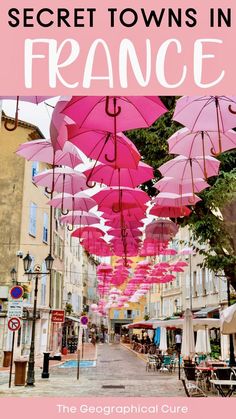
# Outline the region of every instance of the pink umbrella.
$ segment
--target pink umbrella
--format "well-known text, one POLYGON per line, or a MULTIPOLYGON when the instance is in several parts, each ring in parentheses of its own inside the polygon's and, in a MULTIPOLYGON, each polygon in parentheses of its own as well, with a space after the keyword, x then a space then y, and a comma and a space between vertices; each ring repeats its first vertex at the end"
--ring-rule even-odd
POLYGON ((180 217, 189 216, 191 212, 191 210, 185 206, 181 207, 162 206, 155 204, 151 209, 149 213, 152 215, 153 215, 161 217, 176 218, 180 217))
POLYGON ((83 192, 78 192, 77 194, 73 195, 65 193, 66 194, 59 194, 49 201, 48 204, 51 205, 55 208, 63 208, 65 209, 74 211, 75 210, 87 211, 87 212, 92 208, 97 205, 96 201, 91 197, 83 192))
POLYGON ((123 186, 133 188, 153 178, 154 177, 153 168, 145 163, 140 162, 136 169, 124 168, 116 168, 115 164, 109 165, 100 164, 93 168, 85 171, 84 173, 87 177, 88 181, 95 181, 104 184, 108 186, 123 186))
POLYGON ((117 147, 116 134, 121 131, 135 128, 148 127, 163 114, 167 111, 165 107, 159 98, 154 96, 110 96, 101 97, 97 96, 89 96, 87 97, 80 96, 76 97, 72 97, 71 101, 68 103, 63 112, 73 120, 75 121, 80 128, 85 128, 105 130, 113 133, 115 138, 114 145, 114 152, 113 157, 107 155, 105 159, 109 162, 115 162, 117 157, 117 147))
POLYGON ((183 207, 181 206, 188 205, 194 205, 201 200, 197 195, 189 193, 180 195, 171 193, 163 192, 162 192, 158 194, 157 198, 155 198, 154 203, 160 206, 183 207))
POLYGON ((43 186, 52 191, 55 191, 65 193, 69 193, 73 195, 80 191, 87 189, 86 182, 86 177, 81 173, 72 169, 64 168, 57 168, 55 169, 51 169, 43 172, 35 176, 34 177, 34 182, 39 186, 43 186))
MULTIPOLYGON (((135 207, 134 208, 128 209, 123 209, 122 212, 122 217, 123 215, 125 221, 136 221, 140 222, 143 218, 144 220, 146 216, 145 208, 135 207)), ((115 212, 111 209, 113 208, 104 208, 103 213, 103 217, 108 220, 113 221, 117 220, 117 218, 120 218, 120 213, 113 213, 115 212)))
MULTIPOLYGON (((80 129, 77 125, 73 124, 67 126, 68 136, 68 140, 77 146, 85 155, 91 159, 102 162, 107 164, 106 156, 109 156, 113 152, 115 139, 113 134, 109 132, 105 131, 94 130, 88 129, 80 129)), ((117 157, 115 162, 116 168, 121 167, 133 168, 133 169, 137 168, 138 163, 141 157, 137 149, 133 143, 122 133, 118 133, 116 137, 117 145, 117 157)))
MULTIPOLYGON (((216 155, 220 153, 219 146, 219 133, 216 131, 199 131, 193 132, 186 128, 182 128, 171 136, 168 140, 169 148, 169 152, 172 154, 180 154, 189 157, 204 156, 212 154, 216 155)), ((230 130, 224 133, 221 133, 221 151, 224 151, 236 148, 236 131, 230 130)))
MULTIPOLYGON (((154 184, 154 187, 160 191, 161 192, 165 192, 178 194, 180 195, 193 192, 192 191, 192 180, 190 179, 182 179, 182 180, 171 177, 164 177, 154 184)), ((204 179, 199 178, 195 178, 193 179, 194 191, 196 193, 198 193, 210 186, 204 179)))
POLYGON ((236 107, 236 96, 184 96, 177 101, 173 119, 188 127, 192 131, 214 131, 218 132, 219 152, 222 153, 221 133, 235 127, 235 117, 232 109, 236 107))
POLYGON ((170 255, 172 256, 177 254, 177 251, 174 249, 169 248, 167 249, 162 249, 160 252, 160 254, 165 255, 170 255))
POLYGON ((16 153, 21 156, 28 160, 38 161, 47 163, 56 166, 64 165, 73 168, 82 163, 83 163, 78 150, 74 145, 68 142, 65 143, 63 150, 55 151, 53 147, 51 142, 46 140, 36 140, 27 142, 20 145, 16 153))
MULTIPOLYGON (((141 231, 137 229, 126 229, 125 231, 128 237, 129 236, 134 237, 138 237, 142 235, 141 231)), ((119 237, 121 236, 121 229, 117 228, 119 229, 112 229, 108 231, 108 234, 112 236, 119 237)))
POLYGON ((63 149, 64 146, 67 139, 67 125, 74 123, 70 119, 60 112, 64 109, 64 108, 67 103, 67 99, 64 97, 60 97, 53 111, 53 112, 50 124, 50 136, 52 144, 54 149, 57 150, 63 149))
MULTIPOLYGON (((73 228, 74 226, 75 225, 79 225, 81 227, 83 225, 90 225, 99 223, 100 219, 99 218, 96 214, 88 213, 84 211, 75 211, 72 213, 67 214, 69 215, 65 215, 61 217, 60 218, 60 222, 63 224, 71 224, 73 228)), ((69 230, 72 231, 72 229, 69 230)))
POLYGON ((92 196, 98 205, 98 209, 102 211, 107 208, 112 208, 114 212, 119 212, 124 209, 128 209, 136 207, 142 208, 144 209, 146 204, 149 200, 149 196, 145 192, 138 189, 124 188, 115 187, 111 188, 106 188, 92 196))
POLYGON ((104 231, 97 227, 91 226, 85 226, 87 227, 82 227, 75 230, 72 234, 73 237, 76 237, 80 238, 85 237, 89 237, 90 234, 91 236, 92 237, 96 237, 94 238, 101 237, 104 235, 104 231))
POLYGON ((38 104, 44 101, 49 98, 51 97, 47 96, 0 96, 0 100, 16 100, 15 120, 14 126, 8 126, 8 122, 6 119, 4 126, 8 131, 13 131, 17 128, 18 124, 18 119, 19 105, 19 101, 23 101, 30 102, 36 104, 38 104))
POLYGON ((158 235, 163 234, 161 235, 168 234, 172 236, 175 235, 178 231, 178 227, 173 221, 164 219, 159 219, 154 221, 153 221, 149 224, 146 227, 145 232, 147 237, 150 236, 153 238, 158 235))
MULTIPOLYGON (((185 179, 204 178, 205 174, 204 173, 204 156, 198 156, 194 158, 189 158, 180 155, 175 158, 170 160, 159 167, 158 169, 163 176, 168 176, 173 177, 177 179, 185 179)), ((220 163, 218 160, 210 156, 206 156, 205 160, 207 175, 208 177, 215 176, 218 174, 220 163)))

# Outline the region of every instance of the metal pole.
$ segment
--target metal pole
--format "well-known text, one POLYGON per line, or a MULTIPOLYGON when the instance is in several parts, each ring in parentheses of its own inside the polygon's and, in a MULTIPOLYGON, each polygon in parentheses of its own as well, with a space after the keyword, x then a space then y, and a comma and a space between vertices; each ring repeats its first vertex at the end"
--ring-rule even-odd
POLYGON ((82 336, 82 360, 84 357, 84 329, 83 327, 82 336))
POLYGON ((79 380, 80 370, 80 350, 78 350, 77 366, 77 380, 79 380))
POLYGON ((35 335, 36 319, 37 303, 38 283, 38 278, 40 277, 36 273, 35 280, 34 298, 33 313, 32 330, 31 341, 29 358, 27 376, 27 383, 26 381, 27 386, 34 386, 35 378, 35 373, 34 369, 35 363, 35 335))
POLYGON ((9 381, 9 388, 11 388, 12 373, 13 365, 13 361, 14 349, 15 335, 15 331, 13 331, 12 343, 11 358, 10 366, 9 381))
MULTIPOLYGON (((235 366, 236 364, 234 353, 234 349, 233 336, 231 333, 229 336, 230 347, 230 351, 229 366, 235 366)), ((232 305, 231 304, 230 297, 230 282, 228 278, 227 279, 227 294, 228 306, 232 305)))
POLYGON ((181 379, 181 375, 180 360, 180 350, 178 350, 178 375, 179 381, 181 379))
POLYGON ((192 287, 193 289, 192 284, 192 256, 190 253, 189 258, 189 272, 190 278, 189 282, 190 296, 190 309, 192 312, 192 287))

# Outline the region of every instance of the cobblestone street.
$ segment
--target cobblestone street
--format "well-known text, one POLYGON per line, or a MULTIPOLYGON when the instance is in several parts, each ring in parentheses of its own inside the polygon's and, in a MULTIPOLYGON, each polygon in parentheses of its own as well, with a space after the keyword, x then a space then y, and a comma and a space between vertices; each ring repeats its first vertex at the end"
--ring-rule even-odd
MULTIPOLYGON (((145 397, 149 396, 168 397, 185 396, 182 386, 182 384, 178 379, 177 372, 173 373, 146 372, 145 367, 145 361, 122 345, 117 345, 99 344, 96 351, 97 357, 96 367, 80 368, 80 380, 76 378, 77 368, 62 368, 58 365, 50 366, 50 380, 41 379, 41 370, 37 369, 36 376, 36 384, 34 388, 20 387, 13 387, 9 390, 7 385, 8 375, 4 372, 0 372, 0 397, 12 396, 16 397, 43 396, 53 396, 57 397, 64 396, 112 396, 145 397)), ((93 359, 90 348, 85 348, 84 359, 93 359)))

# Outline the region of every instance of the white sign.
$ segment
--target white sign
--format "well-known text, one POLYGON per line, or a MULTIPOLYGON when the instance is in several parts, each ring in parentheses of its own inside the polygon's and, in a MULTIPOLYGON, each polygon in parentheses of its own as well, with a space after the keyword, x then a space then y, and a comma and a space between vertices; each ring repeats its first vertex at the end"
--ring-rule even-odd
POLYGON ((8 314, 7 316, 11 318, 12 317, 16 317, 21 318, 23 314, 23 302, 19 301, 10 301, 8 304, 8 314))

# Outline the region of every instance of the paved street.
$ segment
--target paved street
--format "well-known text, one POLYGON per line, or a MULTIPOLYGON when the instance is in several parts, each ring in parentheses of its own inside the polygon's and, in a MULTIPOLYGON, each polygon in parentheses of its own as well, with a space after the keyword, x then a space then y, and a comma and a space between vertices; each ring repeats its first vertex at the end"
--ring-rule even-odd
MULTIPOLYGON (((126 348, 120 345, 115 345, 99 344, 97 347, 97 360, 96 367, 84 368, 80 368, 80 381, 76 380, 76 368, 60 368, 59 365, 50 368, 50 380, 42 380, 40 377, 40 370, 37 370, 36 377, 36 385, 34 388, 20 387, 14 387, 9 390, 6 384, 0 385, 0 397, 13 396, 25 397, 32 396, 101 396, 156 396, 185 396, 182 387, 182 383, 178 381, 177 374, 146 372, 144 360, 126 348), (123 386, 121 388, 114 386, 123 386)), ((91 354, 87 355, 85 350, 84 359, 91 359, 91 354)), ((7 374, 0 372, 0 383, 1 381, 1 374, 7 374)))

